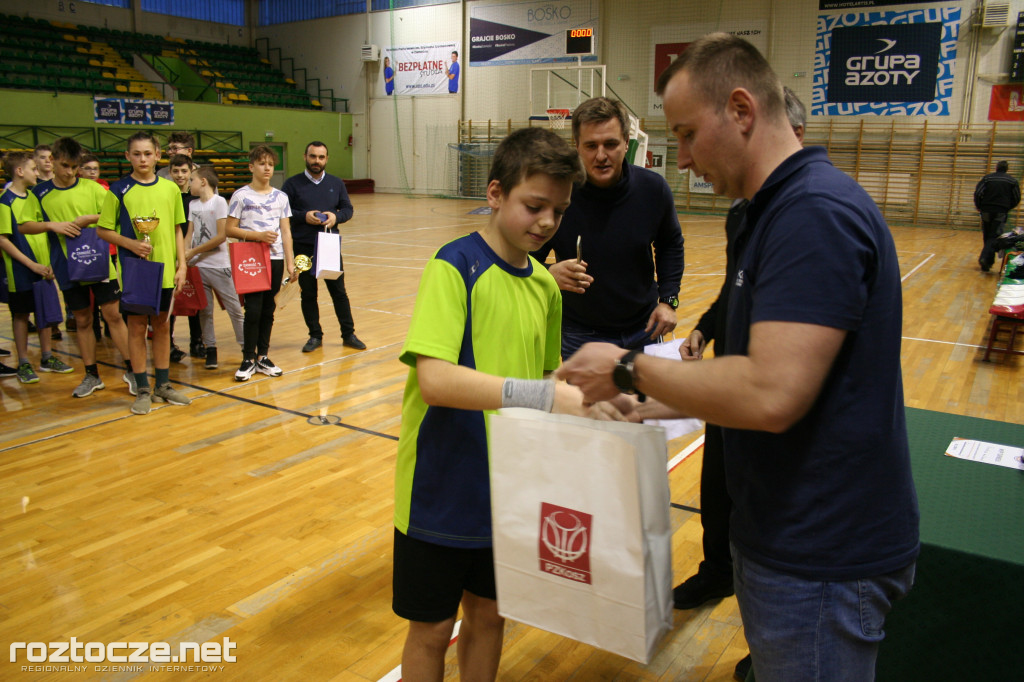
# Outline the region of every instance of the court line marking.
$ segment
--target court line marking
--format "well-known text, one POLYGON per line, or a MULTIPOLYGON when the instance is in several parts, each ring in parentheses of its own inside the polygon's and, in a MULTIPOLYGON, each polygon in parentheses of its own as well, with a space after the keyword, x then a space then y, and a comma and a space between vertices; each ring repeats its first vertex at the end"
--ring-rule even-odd
POLYGON ((901 283, 907 279, 936 255, 935 253, 930 253, 926 259, 920 263, 914 268, 904 276, 901 279, 901 283))

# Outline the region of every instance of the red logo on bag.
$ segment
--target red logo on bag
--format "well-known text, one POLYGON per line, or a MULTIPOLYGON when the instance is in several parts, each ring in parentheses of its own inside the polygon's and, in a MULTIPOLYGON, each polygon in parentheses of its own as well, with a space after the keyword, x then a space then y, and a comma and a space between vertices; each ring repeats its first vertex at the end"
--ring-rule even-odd
POLYGON ((192 282, 186 279, 181 288, 180 293, 181 296, 187 298, 197 298, 198 294, 196 289, 192 283, 192 282))
POLYGON ((590 561, 590 544, 592 516, 586 513, 542 502, 541 509, 539 551, 540 570, 573 581, 591 584, 590 561))
POLYGON ((251 277, 259 276, 264 271, 264 265, 256 259, 251 257, 238 263, 237 267, 240 272, 251 277))

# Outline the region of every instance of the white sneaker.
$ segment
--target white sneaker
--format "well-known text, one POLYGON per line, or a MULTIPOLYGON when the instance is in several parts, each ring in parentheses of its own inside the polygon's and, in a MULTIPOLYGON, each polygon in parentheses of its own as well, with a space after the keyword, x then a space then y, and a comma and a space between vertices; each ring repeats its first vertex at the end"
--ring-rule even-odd
POLYGON ((128 390, 132 396, 137 396, 137 386, 136 379, 133 373, 129 372, 125 372, 122 376, 122 380, 128 385, 128 390))
POLYGON ((236 381, 247 381, 252 377, 256 370, 256 363, 252 360, 243 360, 238 370, 236 371, 234 376, 236 381))
POLYGON ((105 385, 99 377, 87 373, 82 381, 79 385, 73 392, 73 397, 79 398, 83 398, 91 395, 94 391, 104 389, 105 385))
POLYGON ((268 356, 263 356, 256 361, 256 370, 268 376, 275 377, 281 376, 283 374, 283 370, 278 367, 270 360, 268 356))

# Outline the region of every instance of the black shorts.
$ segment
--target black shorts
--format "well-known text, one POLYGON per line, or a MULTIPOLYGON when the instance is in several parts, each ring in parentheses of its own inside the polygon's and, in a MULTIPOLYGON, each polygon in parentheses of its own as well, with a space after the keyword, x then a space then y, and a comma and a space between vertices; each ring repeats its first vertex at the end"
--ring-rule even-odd
MULTIPOLYGON (((169 311, 174 289, 172 288, 163 288, 161 295, 160 312, 165 312, 169 311)), ((122 315, 137 315, 140 314, 124 310, 122 304, 120 311, 122 315)))
POLYGON ((96 305, 103 305, 120 299, 121 293, 119 283, 115 278, 106 282, 102 282, 82 284, 76 284, 69 288, 62 291, 65 304, 71 311, 76 311, 90 308, 92 304, 89 293, 92 292, 96 305))
POLYGON ((32 291, 18 291, 12 292, 8 291, 8 305, 12 314, 31 314, 35 312, 35 306, 34 295, 32 291))
POLYGON ((422 622, 440 622, 456 615, 464 590, 485 599, 496 599, 493 552, 492 548, 465 549, 442 546, 409 537, 396 529, 394 534, 393 611, 404 619, 422 622))

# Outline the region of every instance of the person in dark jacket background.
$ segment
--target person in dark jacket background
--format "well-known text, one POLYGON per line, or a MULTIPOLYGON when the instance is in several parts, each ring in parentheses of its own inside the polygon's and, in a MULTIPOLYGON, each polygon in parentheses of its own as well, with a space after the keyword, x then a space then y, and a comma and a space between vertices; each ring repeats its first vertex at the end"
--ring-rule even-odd
POLYGON ((1008 161, 999 161, 996 166, 996 172, 984 176, 977 184, 974 195, 974 202, 981 215, 983 238, 983 248, 977 260, 982 271, 989 271, 994 262, 996 251, 992 244, 1001 234, 1007 219, 1007 214, 1020 203, 1021 197, 1020 185, 1016 179, 1008 174, 1008 161))

